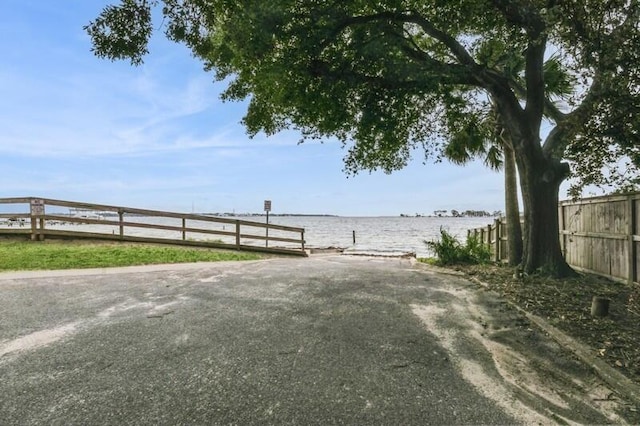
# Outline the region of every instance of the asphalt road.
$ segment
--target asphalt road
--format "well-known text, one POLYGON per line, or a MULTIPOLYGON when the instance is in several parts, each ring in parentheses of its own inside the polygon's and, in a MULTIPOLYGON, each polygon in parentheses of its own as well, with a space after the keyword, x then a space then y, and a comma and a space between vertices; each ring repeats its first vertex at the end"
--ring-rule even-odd
POLYGON ((86 271, 0 274, 0 423, 4 425, 57 424, 323 424, 478 424, 625 423, 625 406, 589 370, 536 330, 497 297, 460 278, 426 271, 407 260, 330 255, 299 259, 274 259, 256 262, 179 265, 86 271))

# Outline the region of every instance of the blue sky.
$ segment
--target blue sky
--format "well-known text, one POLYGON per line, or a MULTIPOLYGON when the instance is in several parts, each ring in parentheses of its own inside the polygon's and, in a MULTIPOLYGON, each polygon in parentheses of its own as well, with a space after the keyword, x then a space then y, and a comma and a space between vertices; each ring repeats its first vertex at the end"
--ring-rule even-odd
POLYGON ((342 172, 344 151, 336 141, 298 145, 299 136, 292 131, 267 138, 262 134, 250 140, 240 122, 247 106, 242 103, 222 103, 218 97, 224 83, 214 83, 213 75, 205 73, 186 48, 156 36, 144 65, 134 68, 127 62, 112 63, 92 56, 90 42, 82 27, 92 20, 108 2, 103 0, 67 0, 61 3, 48 0, 4 0, 0 18, 0 147, 0 197, 32 196, 184 212, 261 212, 264 198, 273 200, 273 213, 315 213, 366 216, 430 213, 437 209, 503 210, 502 176, 475 162, 465 168, 446 163, 423 165, 419 155, 408 167, 390 175, 364 172, 349 178, 342 172))

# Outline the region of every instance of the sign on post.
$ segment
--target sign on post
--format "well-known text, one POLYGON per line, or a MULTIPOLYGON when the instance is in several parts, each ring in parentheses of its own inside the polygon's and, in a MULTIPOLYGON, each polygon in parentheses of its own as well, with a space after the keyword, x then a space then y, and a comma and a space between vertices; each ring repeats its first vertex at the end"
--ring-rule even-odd
POLYGON ((31 236, 31 240, 35 241, 42 240, 43 236, 42 234, 38 235, 37 227, 38 227, 36 218, 40 218, 40 227, 43 228, 44 224, 45 204, 43 199, 31 199, 30 204, 30 208, 31 236))
POLYGON ((266 213, 266 232, 265 247, 268 247, 268 242, 269 230, 268 226, 269 222, 269 213, 271 210, 271 200, 265 200, 264 203, 264 210, 266 213))
POLYGON ((32 199, 30 203, 30 212, 31 216, 43 216, 45 213, 45 204, 43 199, 32 199))

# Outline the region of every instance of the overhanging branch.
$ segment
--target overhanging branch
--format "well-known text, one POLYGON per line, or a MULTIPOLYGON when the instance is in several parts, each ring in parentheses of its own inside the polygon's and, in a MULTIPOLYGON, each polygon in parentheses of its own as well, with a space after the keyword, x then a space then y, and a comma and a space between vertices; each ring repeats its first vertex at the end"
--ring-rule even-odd
MULTIPOLYGON (((330 36, 324 39, 319 46, 321 51, 339 38, 340 34, 350 27, 378 22, 393 23, 400 25, 410 23, 417 25, 427 34, 443 44, 451 54, 452 62, 446 62, 436 59, 427 52, 423 50, 410 38, 396 32, 391 32, 387 34, 400 40, 398 47, 407 57, 417 64, 421 65, 416 71, 416 75, 421 74, 425 76, 424 81, 439 79, 440 84, 467 85, 478 87, 485 87, 489 84, 483 81, 480 77, 484 68, 477 64, 463 46, 453 37, 439 30, 429 21, 416 12, 381 12, 375 14, 349 17, 342 20, 334 28, 330 36)), ((374 78, 370 81, 381 81, 377 78, 363 75, 362 78, 374 78)))
POLYGON ((580 105, 570 113, 564 114, 562 118, 558 123, 554 132, 550 133, 543 146, 543 153, 548 156, 564 151, 567 143, 577 133, 577 129, 584 128, 591 115, 594 105, 600 97, 603 91, 602 76, 600 73, 596 73, 593 81, 588 91, 580 105))
POLYGON ((371 84, 382 88, 391 90, 396 89, 414 90, 431 89, 434 83, 442 85, 452 85, 477 86, 477 80, 473 74, 469 73, 466 68, 455 64, 445 64, 441 63, 437 66, 430 66, 428 69, 414 74, 422 76, 420 79, 395 79, 378 76, 369 75, 349 68, 336 68, 335 64, 320 60, 313 60, 309 70, 312 76, 323 78, 338 79, 343 81, 350 80, 358 84, 371 84))
MULTIPOLYGON (((332 34, 331 38, 334 39, 343 31, 350 26, 364 24, 379 21, 393 21, 401 23, 412 23, 417 25, 428 35, 446 46, 460 64, 468 66, 478 66, 470 54, 454 37, 436 28, 431 22, 416 11, 410 11, 408 12, 382 12, 375 14, 361 16, 357 16, 346 18, 338 24, 332 34)), ((325 40, 324 45, 331 40, 325 40)))

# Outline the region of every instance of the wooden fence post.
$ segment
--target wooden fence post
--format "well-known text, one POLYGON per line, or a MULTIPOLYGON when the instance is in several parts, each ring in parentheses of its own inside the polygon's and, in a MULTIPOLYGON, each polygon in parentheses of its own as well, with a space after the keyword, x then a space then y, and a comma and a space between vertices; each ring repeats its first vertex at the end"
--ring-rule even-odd
POLYGON ((628 253, 628 282, 631 286, 637 277, 636 262, 637 254, 635 249, 635 245, 634 237, 637 224, 636 221, 636 201, 630 193, 626 201, 627 206, 628 228, 628 233, 627 237, 628 241, 628 245, 627 249, 628 253))
POLYGON ((186 239, 186 218, 183 217, 182 220, 182 240, 185 241, 186 239))
POLYGON ((37 222, 36 217, 34 213, 33 208, 30 207, 31 210, 30 215, 31 239, 32 241, 36 241, 38 239, 37 230, 37 222))
POLYGON ((487 224, 487 244, 491 250, 492 242, 492 227, 490 223, 488 226, 487 224))
POLYGON ((559 203, 559 210, 558 214, 559 220, 559 234, 561 251, 564 258, 566 259, 565 236, 565 222, 564 218, 565 208, 563 203, 559 203))
POLYGON ((40 217, 39 220, 39 229, 40 227, 39 236, 39 241, 44 241, 45 239, 45 232, 44 234, 45 226, 45 221, 44 217, 40 217))
POLYGON ((496 244, 494 260, 496 263, 501 261, 501 241, 500 224, 500 220, 501 219, 497 218, 494 220, 495 234, 495 246, 496 244))
POLYGON ((120 208, 119 210, 118 208, 119 224, 119 233, 120 239, 123 239, 124 237, 124 212, 122 208, 120 208))
POLYGON ((501 240, 500 245, 501 243, 501 261, 506 260, 508 260, 509 252, 509 248, 508 243, 505 239, 507 231, 506 223, 502 220, 500 220, 500 225, 501 231, 500 229, 501 240))
POLYGON ((240 239, 240 221, 238 220, 236 220, 236 245, 237 249, 239 249, 241 240, 240 239))

